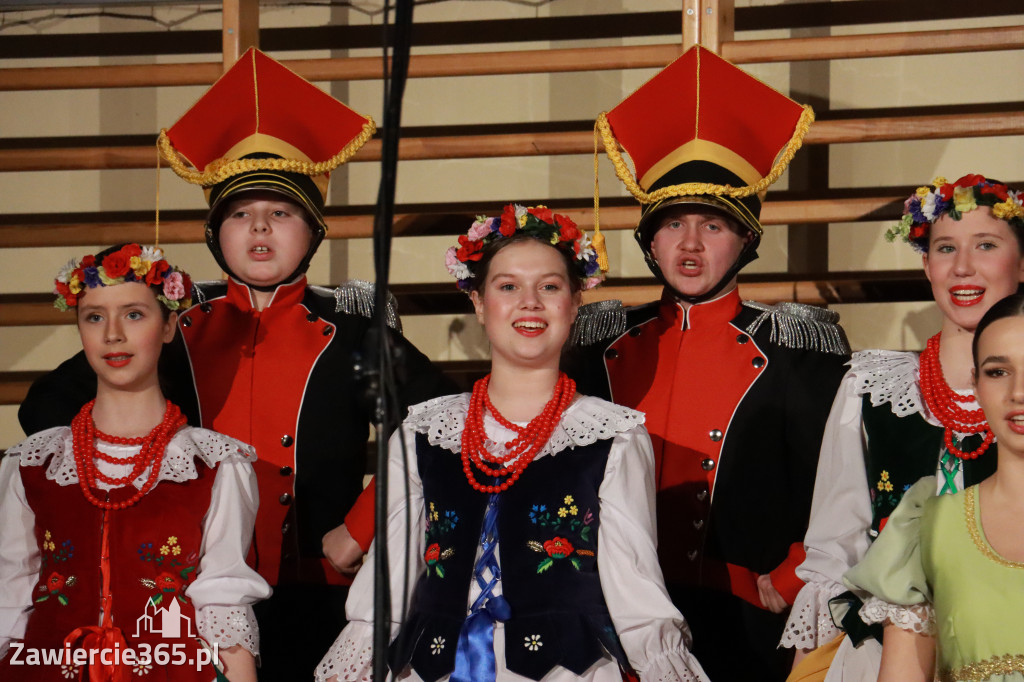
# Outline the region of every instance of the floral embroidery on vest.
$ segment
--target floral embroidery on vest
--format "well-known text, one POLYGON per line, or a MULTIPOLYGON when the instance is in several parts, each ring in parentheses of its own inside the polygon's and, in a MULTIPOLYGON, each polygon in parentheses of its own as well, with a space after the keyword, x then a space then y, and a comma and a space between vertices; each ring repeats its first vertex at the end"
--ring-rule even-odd
POLYGON ((176 598, 183 604, 188 603, 188 598, 184 596, 184 591, 195 579, 197 567, 198 552, 191 552, 180 558, 184 550, 175 535, 171 535, 155 552, 153 542, 141 543, 137 551, 140 559, 145 562, 152 562, 156 578, 143 577, 138 580, 142 585, 158 592, 150 601, 155 605, 161 605, 165 594, 176 598))
POLYGON ((427 575, 435 574, 440 578, 445 578, 445 571, 441 562, 453 556, 455 552, 454 547, 440 548, 445 536, 449 534, 456 528, 459 518, 455 512, 451 510, 444 511, 443 516, 435 507, 434 503, 430 501, 426 516, 426 525, 425 536, 427 545, 424 556, 427 566, 427 575))
MULTIPOLYGON (((882 469, 879 479, 870 491, 873 516, 878 517, 880 509, 890 510, 894 509, 898 504, 904 493, 909 489, 910 485, 904 485, 897 493, 888 471, 882 469)), ((879 533, 885 525, 888 519, 888 514, 881 518, 879 525, 879 533)))
POLYGON ((588 509, 581 520, 579 510, 572 495, 565 495, 560 506, 552 511, 544 504, 532 505, 529 517, 532 524, 549 529, 553 533, 560 533, 544 541, 533 540, 527 541, 527 547, 536 552, 548 555, 538 563, 537 573, 543 573, 552 567, 557 560, 568 558, 572 566, 577 570, 581 570, 581 563, 577 556, 595 556, 594 550, 576 548, 573 543, 580 544, 592 544, 591 532, 594 518, 592 511, 588 509), (572 539, 561 537, 568 534, 572 539))
POLYGON ((40 573, 41 581, 36 589, 41 594, 35 599, 36 603, 42 602, 54 597, 61 605, 66 606, 69 602, 68 596, 64 593, 65 589, 75 586, 77 579, 74 575, 66 576, 56 570, 52 570, 44 581, 42 577, 48 568, 55 569, 61 564, 72 558, 74 554, 74 547, 70 540, 63 541, 58 549, 50 531, 46 529, 41 546, 42 559, 40 573))

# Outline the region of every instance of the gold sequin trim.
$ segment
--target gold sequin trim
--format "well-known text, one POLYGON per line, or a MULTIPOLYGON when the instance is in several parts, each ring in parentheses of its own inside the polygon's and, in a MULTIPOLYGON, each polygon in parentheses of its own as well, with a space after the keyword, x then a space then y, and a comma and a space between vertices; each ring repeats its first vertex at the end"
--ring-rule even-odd
POLYGON ((1009 655, 997 656, 980 662, 967 665, 940 673, 939 678, 941 682, 981 682, 997 675, 1008 675, 1014 673, 1024 673, 1024 654, 1009 655))
MULTIPOLYGON (((969 533, 978 550, 989 559, 1003 566, 1019 569, 1024 569, 1024 562, 1016 562, 1006 559, 995 552, 984 538, 980 529, 980 523, 975 512, 976 504, 977 485, 965 489, 964 500, 966 522, 969 533)), ((1024 666, 1020 670, 1024 673, 1024 666)), ((1024 661, 1024 657, 1019 660, 1024 661)))

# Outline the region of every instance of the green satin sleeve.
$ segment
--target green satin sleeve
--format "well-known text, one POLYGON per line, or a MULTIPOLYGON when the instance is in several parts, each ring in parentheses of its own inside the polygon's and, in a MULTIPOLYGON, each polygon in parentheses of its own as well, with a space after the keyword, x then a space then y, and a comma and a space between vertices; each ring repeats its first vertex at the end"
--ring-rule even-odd
POLYGON ((937 483, 935 477, 929 476, 918 481, 906 492, 898 506, 889 518, 883 530, 862 560, 844 575, 844 581, 851 589, 862 590, 883 601, 893 604, 908 606, 929 602, 933 599, 922 562, 921 543, 921 524, 926 502, 934 497, 937 483))

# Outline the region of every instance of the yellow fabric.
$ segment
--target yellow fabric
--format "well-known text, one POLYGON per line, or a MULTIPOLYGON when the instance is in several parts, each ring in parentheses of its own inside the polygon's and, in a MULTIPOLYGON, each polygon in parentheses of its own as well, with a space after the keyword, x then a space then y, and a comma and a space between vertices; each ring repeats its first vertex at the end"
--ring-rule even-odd
POLYGON ((830 666, 842 641, 847 636, 842 632, 838 637, 812 651, 800 661, 790 674, 786 682, 822 682, 827 674, 830 666))

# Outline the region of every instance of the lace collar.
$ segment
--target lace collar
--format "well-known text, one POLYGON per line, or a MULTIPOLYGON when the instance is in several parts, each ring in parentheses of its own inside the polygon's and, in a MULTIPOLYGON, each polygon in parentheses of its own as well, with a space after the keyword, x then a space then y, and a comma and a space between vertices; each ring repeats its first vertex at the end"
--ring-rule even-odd
MULTIPOLYGON (((548 442, 538 455, 553 455, 567 448, 582 447, 629 431, 644 423, 645 417, 643 413, 590 396, 578 396, 566 410, 548 442)), ((459 454, 461 450, 461 437, 469 405, 470 393, 463 393, 436 398, 411 407, 405 423, 415 431, 427 435, 429 443, 459 454)), ((511 439, 512 434, 487 415, 485 419, 485 428, 489 436, 504 442, 511 439)))
MULTIPOLYGON (((920 391, 919 364, 919 354, 915 352, 882 350, 866 350, 854 353, 851 359, 849 374, 854 377, 856 395, 870 395, 871 403, 875 407, 890 403, 893 414, 899 417, 920 413, 926 420, 935 425, 942 425, 928 410, 920 391)), ((976 403, 968 403, 963 405, 967 409, 977 409, 976 403)))
MULTIPOLYGON (((184 427, 172 438, 162 463, 157 481, 185 482, 199 477, 194 460, 198 459, 211 468, 215 468, 224 459, 241 458, 251 462, 256 460, 256 452, 251 446, 216 432, 194 427, 184 427)), ((8 450, 8 456, 19 456, 21 466, 40 466, 49 461, 45 477, 62 486, 77 485, 79 480, 74 459, 71 428, 67 427, 55 427, 35 434, 8 450)), ((104 445, 104 451, 112 455, 119 454, 130 455, 138 451, 138 447, 104 445)), ((148 471, 131 483, 140 490, 148 475, 148 471)))

